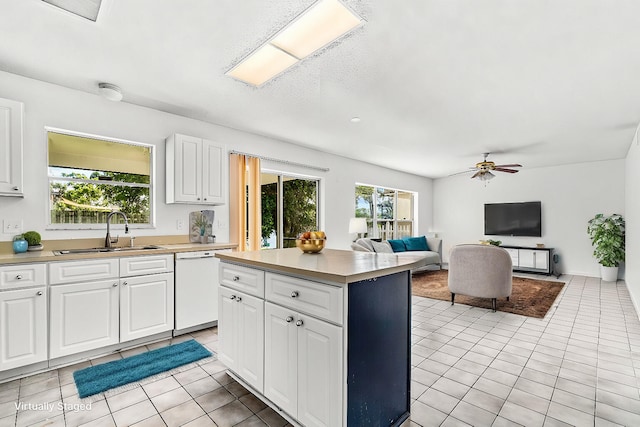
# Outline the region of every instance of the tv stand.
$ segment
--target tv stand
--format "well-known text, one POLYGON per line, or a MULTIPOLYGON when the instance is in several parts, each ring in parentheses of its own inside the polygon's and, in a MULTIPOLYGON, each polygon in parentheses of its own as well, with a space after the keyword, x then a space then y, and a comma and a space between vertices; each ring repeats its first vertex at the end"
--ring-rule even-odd
POLYGON ((505 246, 500 246, 503 248, 510 254, 514 271, 544 274, 551 275, 553 274, 553 248, 539 247, 505 246))

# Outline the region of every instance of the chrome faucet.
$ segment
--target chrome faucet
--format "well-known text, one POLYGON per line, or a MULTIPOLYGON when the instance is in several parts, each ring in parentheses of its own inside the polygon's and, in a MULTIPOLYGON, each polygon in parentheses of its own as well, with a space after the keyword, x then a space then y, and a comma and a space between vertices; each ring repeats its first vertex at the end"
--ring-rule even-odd
POLYGON ((128 224, 128 219, 126 215, 122 212, 118 211, 113 211, 108 214, 106 222, 107 228, 106 236, 105 241, 105 248, 111 248, 113 244, 118 242, 118 236, 114 239, 111 238, 110 233, 110 222, 113 215, 119 214, 124 218, 125 234, 129 233, 128 224))

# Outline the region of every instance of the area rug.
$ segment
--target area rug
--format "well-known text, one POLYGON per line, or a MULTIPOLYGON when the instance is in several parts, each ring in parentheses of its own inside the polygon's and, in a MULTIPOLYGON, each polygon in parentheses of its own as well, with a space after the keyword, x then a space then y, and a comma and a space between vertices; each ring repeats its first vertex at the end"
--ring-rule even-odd
POLYGON ((75 371, 73 375, 80 398, 84 398, 101 392, 128 384, 137 382, 148 377, 156 375, 211 356, 212 353, 195 340, 191 340, 150 351, 140 354, 75 371))
MULTIPOLYGON (((508 312, 538 318, 543 318, 564 286, 563 282, 523 278, 514 276, 512 284, 512 294, 509 301, 504 298, 497 299, 497 311, 508 312)), ((419 296, 441 300, 450 301, 451 297, 448 287, 448 270, 439 270, 419 273, 412 275, 412 295, 419 296)), ((491 299, 472 297, 456 293, 455 303, 491 309, 491 299)))

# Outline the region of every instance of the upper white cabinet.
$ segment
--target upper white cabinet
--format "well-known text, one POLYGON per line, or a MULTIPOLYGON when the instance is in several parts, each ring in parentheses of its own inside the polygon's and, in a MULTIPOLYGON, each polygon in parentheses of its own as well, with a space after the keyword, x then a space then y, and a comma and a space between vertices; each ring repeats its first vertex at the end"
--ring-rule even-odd
POLYGON ((23 104, 19 102, 0 98, 0 196, 23 196, 23 104))
POLYGON ((219 205, 226 203, 227 150, 225 146, 208 140, 179 134, 173 134, 166 139, 166 203, 182 203, 219 205))

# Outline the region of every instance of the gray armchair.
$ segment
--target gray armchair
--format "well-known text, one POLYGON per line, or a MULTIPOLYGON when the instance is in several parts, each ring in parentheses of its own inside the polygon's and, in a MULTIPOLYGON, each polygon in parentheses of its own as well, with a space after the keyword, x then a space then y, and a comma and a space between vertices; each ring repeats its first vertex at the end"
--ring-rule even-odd
POLYGON ((479 245, 459 245, 452 248, 450 253, 449 264, 448 286, 451 293, 451 302, 453 306, 456 293, 476 297, 492 299, 492 310, 496 311, 496 298, 506 297, 508 301, 512 291, 512 263, 510 255, 505 249, 491 245, 479 245))

